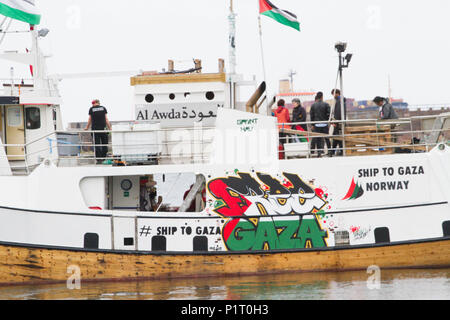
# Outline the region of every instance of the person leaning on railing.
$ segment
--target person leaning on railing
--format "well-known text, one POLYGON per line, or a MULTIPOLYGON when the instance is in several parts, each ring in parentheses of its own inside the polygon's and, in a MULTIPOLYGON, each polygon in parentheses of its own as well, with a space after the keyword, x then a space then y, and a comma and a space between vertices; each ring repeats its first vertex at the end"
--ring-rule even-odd
POLYGON ((389 100, 378 96, 376 97, 375 97, 373 101, 376 105, 380 107, 380 111, 379 115, 381 120, 398 119, 398 116, 394 108, 390 102, 389 104, 389 100))
MULTIPOLYGON (((379 96, 376 96, 373 101, 376 105, 380 107, 380 111, 379 116, 381 120, 394 120, 399 118, 394 108, 388 99, 383 98, 379 96)), ((397 142, 397 137, 394 133, 394 135, 392 135, 392 142, 397 142)), ((392 126, 391 124, 391 132, 395 130, 396 126, 394 123, 392 126)))
MULTIPOLYGON (((92 125, 92 131, 104 131, 106 127, 112 132, 112 128, 107 116, 107 109, 100 105, 100 101, 96 99, 92 101, 92 106, 89 111, 89 118, 88 123, 85 130, 88 130, 92 125)), ((108 133, 101 133, 97 132, 93 134, 93 139, 95 147, 95 156, 97 163, 101 163, 106 160, 108 149, 108 133)))

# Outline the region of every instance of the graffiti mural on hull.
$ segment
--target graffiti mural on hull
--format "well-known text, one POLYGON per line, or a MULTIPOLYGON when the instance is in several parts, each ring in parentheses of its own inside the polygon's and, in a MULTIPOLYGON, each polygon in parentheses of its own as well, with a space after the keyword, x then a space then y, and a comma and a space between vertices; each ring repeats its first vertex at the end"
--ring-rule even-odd
POLYGON ((209 192, 215 200, 214 212, 224 218, 228 219, 222 227, 222 238, 228 250, 237 251, 278 250, 327 247, 328 232, 321 227, 319 215, 327 204, 323 191, 315 188, 304 182, 297 174, 283 173, 282 181, 273 177, 269 174, 263 173, 250 174, 236 171, 236 175, 211 180, 207 186, 209 192))

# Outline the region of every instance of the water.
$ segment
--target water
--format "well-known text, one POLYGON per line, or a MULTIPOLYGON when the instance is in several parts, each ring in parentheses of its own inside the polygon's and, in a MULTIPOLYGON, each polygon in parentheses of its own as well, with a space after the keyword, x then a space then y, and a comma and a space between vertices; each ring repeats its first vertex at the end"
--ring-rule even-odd
POLYGON ((371 275, 366 272, 316 273, 309 273, 223 278, 166 280, 133 282, 99 283, 81 283, 81 290, 68 290, 65 284, 53 285, 0 287, 0 300, 58 300, 75 299, 112 300, 118 299, 133 300, 289 300, 354 300, 358 299, 369 300, 395 299, 406 300, 424 299, 441 300, 450 300, 450 269, 437 270, 381 270, 381 278, 380 289, 368 289, 367 280, 371 275))

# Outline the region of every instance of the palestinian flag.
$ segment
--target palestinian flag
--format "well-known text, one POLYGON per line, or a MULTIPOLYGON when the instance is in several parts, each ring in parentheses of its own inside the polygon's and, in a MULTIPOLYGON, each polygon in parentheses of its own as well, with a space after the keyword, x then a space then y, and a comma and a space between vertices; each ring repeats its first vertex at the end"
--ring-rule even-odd
POLYGON ((38 11, 35 5, 35 0, 0 0, 0 14, 13 19, 22 21, 28 23, 32 25, 38 25, 40 22, 41 16, 38 11))
POLYGON ((278 9, 277 7, 273 5, 270 1, 266 0, 259 0, 260 4, 260 14, 267 16, 275 20, 280 23, 293 28, 300 31, 300 24, 297 19, 296 15, 285 10, 278 9))
POLYGON ((347 194, 342 200, 355 200, 363 196, 364 194, 364 190, 360 184, 356 184, 354 178, 353 179, 350 188, 347 194))

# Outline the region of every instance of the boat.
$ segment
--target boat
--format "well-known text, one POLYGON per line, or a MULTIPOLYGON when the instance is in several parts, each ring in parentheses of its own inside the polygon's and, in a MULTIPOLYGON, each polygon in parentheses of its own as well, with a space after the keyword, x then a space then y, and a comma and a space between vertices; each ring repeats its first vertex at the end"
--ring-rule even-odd
MULTIPOLYGON (((45 67, 45 58, 39 48, 40 32, 33 27, 30 32, 34 47, 27 53, 6 53, 0 57, 33 65, 33 80, 27 83, 12 79, 0 99, 1 116, 0 121, 0 281, 2 285, 64 282, 76 279, 83 281, 118 281, 173 278, 220 277, 300 272, 364 270, 373 265, 383 269, 408 268, 437 268, 450 266, 450 147, 448 142, 449 114, 423 118, 419 117, 385 122, 374 119, 347 121, 345 157, 312 158, 308 143, 287 143, 284 150, 279 150, 279 125, 270 114, 272 99, 265 94, 265 83, 258 85, 225 71, 220 59, 218 73, 202 73, 200 60, 191 71, 176 72, 170 60, 167 73, 142 72, 131 77, 130 83, 135 89, 135 121, 115 123, 112 130, 109 155, 99 163, 93 154, 93 145, 82 138, 93 132, 79 129, 63 130, 57 76, 48 76, 45 67), (433 128, 392 132, 395 125, 412 126, 412 121, 432 121, 433 128), (414 137, 421 134, 425 140, 415 144, 400 142, 392 137, 396 134, 414 137), (255 94, 239 103, 239 87, 255 86, 255 94)), ((283 127, 286 133, 317 138, 322 136, 309 132, 300 132, 283 127)))

